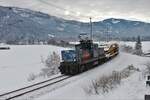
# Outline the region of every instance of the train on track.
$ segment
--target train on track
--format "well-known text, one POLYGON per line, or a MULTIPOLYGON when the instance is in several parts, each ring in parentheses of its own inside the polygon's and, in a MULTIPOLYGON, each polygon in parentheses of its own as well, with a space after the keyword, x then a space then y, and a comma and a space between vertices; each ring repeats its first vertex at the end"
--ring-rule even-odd
POLYGON ((76 44, 75 46, 75 50, 63 50, 61 51, 62 61, 60 64, 60 65, 59 69, 62 74, 69 75, 75 75, 83 72, 93 68, 99 65, 108 61, 114 57, 119 54, 119 47, 117 43, 113 43, 99 46, 98 44, 94 43, 93 42, 91 39, 87 39, 81 39, 79 44, 76 44))

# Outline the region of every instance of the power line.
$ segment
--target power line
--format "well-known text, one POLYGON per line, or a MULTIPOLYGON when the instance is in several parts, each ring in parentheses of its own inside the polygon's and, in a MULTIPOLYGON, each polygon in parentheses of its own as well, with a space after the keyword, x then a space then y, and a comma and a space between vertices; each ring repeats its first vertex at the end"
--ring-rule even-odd
MULTIPOLYGON (((44 1, 46 0, 38 0, 41 2, 47 5, 55 8, 61 10, 65 12, 65 11, 69 11, 68 12, 76 15, 78 13, 74 11, 73 11, 69 9, 70 10, 67 9, 54 4, 55 3, 44 1)), ((68 16, 76 18, 78 17, 78 19, 80 19, 79 16, 84 18, 88 18, 89 20, 90 16, 87 16, 79 14, 78 16, 70 15, 71 14, 67 15, 68 16)))
MULTIPOLYGON (((68 12, 76 15, 78 13, 74 11, 73 11, 69 9, 69 10, 61 7, 57 5, 55 5, 55 4, 51 2, 47 2, 44 0, 38 0, 41 2, 47 5, 55 8, 61 10, 65 12, 66 11, 70 11, 68 12)), ((77 16, 76 16, 69 14, 70 15, 66 15, 77 19, 82 19, 80 18, 82 17, 88 19, 90 19, 90 29, 91 41, 93 39, 93 35, 92 30, 93 27, 92 22, 92 18, 89 16, 82 15, 80 14, 77 16), (77 18, 77 17, 78 17, 79 18, 77 18)))

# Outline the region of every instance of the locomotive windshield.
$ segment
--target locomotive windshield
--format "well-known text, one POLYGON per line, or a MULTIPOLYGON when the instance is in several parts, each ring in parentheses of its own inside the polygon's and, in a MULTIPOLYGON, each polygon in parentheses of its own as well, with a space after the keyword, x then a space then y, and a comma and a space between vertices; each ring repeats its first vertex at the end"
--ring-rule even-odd
POLYGON ((61 51, 61 53, 63 62, 64 61, 69 62, 76 61, 76 54, 75 50, 65 50, 61 51))

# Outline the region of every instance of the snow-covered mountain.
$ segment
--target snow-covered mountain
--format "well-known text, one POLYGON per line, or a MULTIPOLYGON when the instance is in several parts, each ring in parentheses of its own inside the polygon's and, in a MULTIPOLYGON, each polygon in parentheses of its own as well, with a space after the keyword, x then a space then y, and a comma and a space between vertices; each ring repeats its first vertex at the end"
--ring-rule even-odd
MULTIPOLYGON (((33 11, 26 9, 19 8, 13 7, 2 7, 1 5, 0 10, 0 41, 16 41, 35 40, 47 40, 49 36, 49 34, 54 35, 57 37, 66 38, 70 37, 77 38, 77 36, 81 33, 89 33, 89 23, 85 23, 71 20, 67 20, 39 12, 33 11)), ((117 19, 112 18, 97 22, 93 22, 93 32, 95 37, 101 37, 101 38, 105 37, 109 34, 110 36, 117 37, 131 37, 139 35, 147 37, 148 35, 150 38, 150 23, 146 23, 137 21, 132 21, 121 19, 117 19)))

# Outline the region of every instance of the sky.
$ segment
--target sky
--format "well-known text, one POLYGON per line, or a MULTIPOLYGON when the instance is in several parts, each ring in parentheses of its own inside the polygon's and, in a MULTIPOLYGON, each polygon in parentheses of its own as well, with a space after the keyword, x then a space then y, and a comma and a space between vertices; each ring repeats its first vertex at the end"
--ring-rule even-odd
POLYGON ((149 3, 150 5, 150 0, 0 0, 0 5, 3 6, 11 6, 25 8, 37 11, 39 11, 50 14, 51 15, 61 17, 67 19, 82 21, 88 22, 89 21, 89 17, 91 17, 93 21, 97 21, 106 19, 107 18, 121 18, 125 19, 142 21, 146 22, 150 22, 150 8, 149 3))

